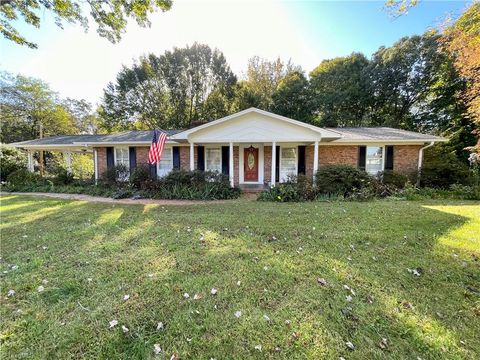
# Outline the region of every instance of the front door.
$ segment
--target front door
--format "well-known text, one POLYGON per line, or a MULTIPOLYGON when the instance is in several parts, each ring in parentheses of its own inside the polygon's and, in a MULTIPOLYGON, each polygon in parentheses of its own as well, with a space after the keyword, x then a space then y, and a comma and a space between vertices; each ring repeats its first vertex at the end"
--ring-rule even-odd
POLYGON ((258 182, 258 156, 259 152, 258 148, 255 148, 252 146, 244 149, 244 182, 258 182))

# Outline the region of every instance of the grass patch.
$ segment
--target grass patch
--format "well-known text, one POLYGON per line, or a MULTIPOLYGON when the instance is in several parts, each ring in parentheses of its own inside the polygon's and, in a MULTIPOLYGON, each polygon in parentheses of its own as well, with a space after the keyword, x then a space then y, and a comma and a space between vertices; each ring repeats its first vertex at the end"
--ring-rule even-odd
POLYGON ((2 275, 0 341, 2 358, 153 358, 153 345, 159 343, 163 351, 157 358, 169 358, 174 352, 181 358, 223 359, 268 358, 297 359, 312 358, 403 359, 480 358, 480 204, 466 201, 391 201, 276 204, 237 200, 222 204, 165 207, 152 205, 118 205, 5 195, 1 200, 1 266, 2 275), (109 330, 109 320, 118 320, 118 325, 109 330), (164 322, 164 330, 156 331, 157 322, 164 322), (352 351, 345 345, 349 340, 356 347, 352 351), (319 285, 317 278, 325 278, 327 285, 319 285), (9 289, 15 290, 15 295, 6 297, 9 289), (211 288, 219 289, 217 295, 211 295, 211 288), (130 330, 122 334, 122 324, 130 330), (237 311, 243 312, 240 318, 234 316, 237 311))

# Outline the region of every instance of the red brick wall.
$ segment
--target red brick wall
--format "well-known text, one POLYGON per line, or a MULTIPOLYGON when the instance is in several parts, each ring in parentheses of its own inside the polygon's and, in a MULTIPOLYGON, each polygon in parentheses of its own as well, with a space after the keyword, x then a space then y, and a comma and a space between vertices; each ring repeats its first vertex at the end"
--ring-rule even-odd
POLYGON ((234 146, 233 148, 234 166, 234 185, 237 186, 239 185, 239 146, 234 146))
POLYGON ((148 165, 148 157, 149 147, 137 147, 136 150, 136 164, 139 165, 148 165))
POLYGON ((419 145, 394 145, 394 171, 402 173, 406 175, 411 175, 417 171, 419 150, 423 146, 419 145))
POLYGON ((271 176, 272 156, 272 146, 264 146, 264 182, 270 182, 271 180, 271 176))
POLYGON ((106 157, 107 159, 106 152, 106 147, 99 147, 94 149, 98 150, 97 151, 97 158, 98 163, 97 165, 99 179, 101 177, 103 173, 107 168, 107 164, 106 157))
POLYGON ((332 146, 327 145, 325 146, 319 146, 319 166, 341 164, 351 165, 356 167, 358 164, 358 146, 350 145, 344 145, 332 146))
POLYGON ((190 148, 187 146, 182 146, 179 148, 180 160, 180 169, 185 170, 189 170, 190 168, 190 148))
POLYGON ((314 152, 314 146, 306 146, 305 153, 305 174, 307 177, 311 177, 313 176, 313 172, 314 152))

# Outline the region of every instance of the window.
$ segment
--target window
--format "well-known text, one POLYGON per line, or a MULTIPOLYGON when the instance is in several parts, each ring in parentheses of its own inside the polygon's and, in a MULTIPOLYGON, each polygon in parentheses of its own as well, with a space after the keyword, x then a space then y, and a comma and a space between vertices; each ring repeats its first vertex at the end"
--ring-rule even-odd
POLYGON ((383 170, 383 147, 369 147, 371 146, 367 147, 366 156, 366 166, 365 170, 370 174, 375 175, 379 172, 383 170))
POLYGON ((205 151, 205 170, 208 171, 216 171, 221 172, 222 170, 222 164, 221 149, 219 148, 206 148, 205 151))
POLYGON ((173 168, 173 159, 172 148, 170 147, 165 147, 162 154, 160 161, 158 164, 157 173, 159 177, 161 177, 167 175, 173 168))
POLYGON ((281 147, 280 156, 280 182, 284 182, 288 180, 289 175, 296 175, 297 171, 297 147, 281 147))
POLYGON ((124 181, 128 180, 129 174, 129 166, 130 168, 129 159, 129 148, 127 147, 116 147, 115 150, 115 166, 122 166, 126 169, 125 170, 118 173, 119 180, 124 181))

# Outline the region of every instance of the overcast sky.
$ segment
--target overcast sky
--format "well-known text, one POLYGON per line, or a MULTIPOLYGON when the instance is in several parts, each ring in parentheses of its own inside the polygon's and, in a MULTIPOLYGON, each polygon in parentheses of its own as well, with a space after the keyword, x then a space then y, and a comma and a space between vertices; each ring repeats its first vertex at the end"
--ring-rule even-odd
POLYGON ((142 54, 151 53, 159 54, 174 47, 182 47, 195 41, 219 48, 225 55, 234 72, 241 77, 249 58, 256 55, 269 59, 280 57, 300 65, 308 73, 324 59, 347 55, 354 51, 360 51, 369 56, 381 45, 389 46, 403 36, 422 33, 429 28, 438 26, 447 14, 458 15, 468 2, 462 1, 423 1, 407 15, 393 20, 383 11, 383 1, 362 2, 358 1, 232 1, 174 0, 171 11, 153 14, 151 28, 144 29, 131 22, 120 44, 112 44, 96 35, 94 23, 87 34, 79 26, 66 25, 64 31, 54 26, 51 14, 43 13, 41 30, 19 23, 20 30, 39 45, 39 49, 34 50, 0 39, 0 70, 36 77, 48 82, 63 97, 83 98, 93 103, 100 102, 103 89, 109 81, 113 81, 122 64, 128 65, 142 54))

